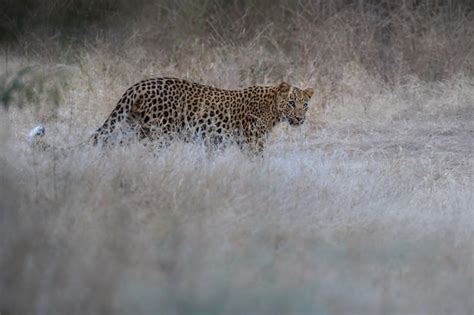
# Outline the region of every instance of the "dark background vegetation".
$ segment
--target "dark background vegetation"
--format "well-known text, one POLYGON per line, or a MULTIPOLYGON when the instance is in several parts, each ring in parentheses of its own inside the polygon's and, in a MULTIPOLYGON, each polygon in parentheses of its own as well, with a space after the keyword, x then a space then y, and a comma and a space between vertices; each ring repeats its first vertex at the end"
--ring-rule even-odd
POLYGON ((53 41, 64 57, 64 50, 71 45, 90 45, 92 40, 106 42, 110 48, 119 51, 133 39, 133 44, 161 54, 165 48, 170 58, 178 60, 189 53, 189 44, 197 42, 211 46, 228 46, 245 45, 258 39, 269 49, 280 50, 297 60, 312 58, 312 62, 318 63, 321 75, 338 73, 335 64, 343 64, 349 61, 357 61, 370 71, 389 82, 404 75, 416 75, 426 80, 441 80, 461 71, 471 75, 473 71, 474 3, 468 0, 404 0, 400 1, 378 0, 291 1, 285 0, 264 0, 260 1, 242 0, 185 0, 179 1, 163 0, 159 1, 143 0, 132 1, 118 0, 67 0, 63 1, 11 0, 1 0, 0 5, 0 45, 6 49, 38 53, 39 47, 51 51, 45 44, 53 41))

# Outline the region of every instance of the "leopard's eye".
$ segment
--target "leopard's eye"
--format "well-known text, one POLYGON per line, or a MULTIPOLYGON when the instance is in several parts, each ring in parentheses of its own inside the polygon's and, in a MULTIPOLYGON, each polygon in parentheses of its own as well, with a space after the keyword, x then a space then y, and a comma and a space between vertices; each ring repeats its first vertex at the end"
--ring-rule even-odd
POLYGON ((288 103, 290 107, 295 108, 296 105, 294 100, 290 100, 288 103))
POLYGON ((303 108, 306 109, 308 108, 308 104, 306 101, 303 105, 303 108))

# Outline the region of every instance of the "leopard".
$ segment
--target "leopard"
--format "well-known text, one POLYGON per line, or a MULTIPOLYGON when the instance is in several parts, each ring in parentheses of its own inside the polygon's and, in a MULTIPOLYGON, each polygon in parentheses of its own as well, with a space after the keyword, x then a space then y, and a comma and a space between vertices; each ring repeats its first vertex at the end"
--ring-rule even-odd
POLYGON ((305 122, 311 99, 314 93, 313 89, 295 87, 284 81, 278 84, 266 86, 252 86, 237 90, 228 90, 173 77, 162 77, 146 79, 136 83, 125 91, 104 123, 92 134, 89 141, 93 146, 123 143, 117 135, 122 134, 124 130, 129 131, 140 140, 157 141, 165 145, 177 139, 187 142, 203 142, 207 148, 224 148, 233 143, 237 144, 242 150, 261 155, 269 134, 278 123, 286 121, 292 126, 300 126, 305 122))

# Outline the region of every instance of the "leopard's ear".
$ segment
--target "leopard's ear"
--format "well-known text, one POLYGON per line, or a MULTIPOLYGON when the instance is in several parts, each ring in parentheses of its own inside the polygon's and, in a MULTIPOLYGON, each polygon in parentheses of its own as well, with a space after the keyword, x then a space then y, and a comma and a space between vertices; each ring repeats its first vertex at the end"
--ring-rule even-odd
POLYGON ((290 85, 288 83, 284 82, 280 83, 278 87, 280 92, 283 93, 288 93, 290 90, 290 85))
POLYGON ((304 90, 304 92, 310 99, 314 93, 314 90, 312 88, 308 88, 304 90))

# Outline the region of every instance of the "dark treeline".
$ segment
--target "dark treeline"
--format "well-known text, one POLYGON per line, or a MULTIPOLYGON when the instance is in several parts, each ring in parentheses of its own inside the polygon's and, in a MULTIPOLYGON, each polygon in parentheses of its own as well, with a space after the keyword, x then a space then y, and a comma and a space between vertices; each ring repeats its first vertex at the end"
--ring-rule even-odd
MULTIPOLYGON (((151 17, 161 17, 165 15, 174 15, 178 13, 187 18, 187 22, 192 25, 203 23, 208 20, 213 20, 220 16, 239 18, 249 26, 271 20, 287 24, 300 15, 304 15, 314 22, 321 22, 345 10, 351 9, 363 13, 370 13, 380 19, 387 28, 390 23, 390 19, 395 15, 399 15, 401 11, 410 11, 414 14, 442 15, 454 17, 460 14, 469 14, 474 8, 473 2, 469 0, 334 0, 330 1, 314 0, 303 0, 297 1, 281 0, 277 1, 269 0, 254 1, 250 0, 184 0, 179 1, 165 0, 137 0, 133 1, 121 0, 66 0, 62 1, 44 0, 0 0, 0 41, 7 41, 18 40, 26 33, 40 30, 60 35, 66 37, 77 37, 83 34, 88 34, 91 29, 96 30, 114 26, 115 23, 126 23, 144 16, 151 17)), ((231 28, 231 23, 223 23, 222 26, 231 28)))
POLYGON ((321 73, 334 73, 339 66, 348 62, 356 62, 385 80, 408 74, 414 74, 426 80, 439 80, 460 72, 470 74, 474 73, 474 4, 472 0, 334 0, 330 1, 314 0, 180 0, 132 0, 0 0, 0 46, 23 52, 34 49, 36 43, 54 42, 63 44, 89 44, 97 39, 120 52, 131 40, 151 52, 166 49, 174 52, 169 58, 182 58, 184 54, 192 53, 192 49, 178 49, 195 42, 212 47, 222 47, 243 46, 254 43, 282 52, 292 59, 318 63, 321 73))

